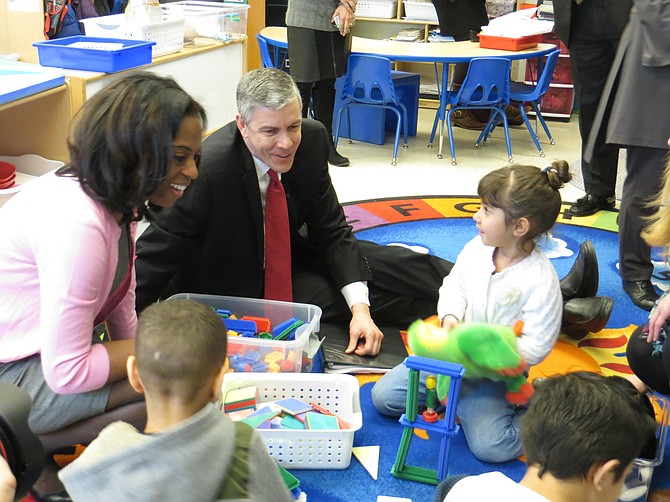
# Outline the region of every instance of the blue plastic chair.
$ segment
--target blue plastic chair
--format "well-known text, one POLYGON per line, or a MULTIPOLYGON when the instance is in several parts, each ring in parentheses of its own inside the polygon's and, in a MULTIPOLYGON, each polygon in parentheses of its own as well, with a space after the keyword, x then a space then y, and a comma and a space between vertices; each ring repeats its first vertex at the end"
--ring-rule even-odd
POLYGON ((287 58, 288 53, 286 49, 273 44, 265 37, 259 34, 256 34, 261 58, 261 61, 264 68, 275 68, 280 69, 288 73, 287 58), (272 52, 270 47, 272 44, 272 52))
POLYGON ((524 108, 524 103, 529 103, 533 109, 539 122, 544 130, 552 146, 555 142, 541 113, 540 106, 541 99, 548 90, 561 49, 557 49, 548 55, 541 73, 538 78, 536 85, 519 82, 510 82, 510 101, 519 104, 520 110, 526 126, 539 152, 541 157, 545 156, 539 141, 537 133, 531 124, 524 108))
MULTIPOLYGON (((467 74, 459 89, 449 91, 444 100, 444 105, 449 107, 446 117, 446 122, 453 166, 457 164, 451 119, 454 111, 461 109, 486 109, 491 110, 490 118, 474 146, 475 150, 487 138, 498 120, 503 120, 508 157, 508 162, 513 163, 512 152, 507 119, 505 109, 509 103, 509 86, 511 63, 509 59, 498 57, 484 57, 482 58, 474 58, 470 61, 467 74)), ((432 145, 440 116, 439 110, 436 115, 431 134, 429 146, 432 145)), ((442 159, 441 150, 441 141, 442 135, 440 135, 440 147, 438 157, 442 159)))
POLYGON ((408 116, 406 107, 401 101, 400 91, 396 92, 391 73, 391 61, 387 58, 378 56, 358 54, 351 54, 348 60, 348 71, 343 90, 344 105, 339 109, 337 116, 334 141, 336 148, 338 143, 343 112, 347 113, 347 125, 351 124, 351 115, 349 110, 353 106, 380 107, 394 111, 397 118, 392 164, 397 166, 397 154, 400 136, 400 128, 403 127, 404 137, 403 147, 407 149, 408 123, 408 116))

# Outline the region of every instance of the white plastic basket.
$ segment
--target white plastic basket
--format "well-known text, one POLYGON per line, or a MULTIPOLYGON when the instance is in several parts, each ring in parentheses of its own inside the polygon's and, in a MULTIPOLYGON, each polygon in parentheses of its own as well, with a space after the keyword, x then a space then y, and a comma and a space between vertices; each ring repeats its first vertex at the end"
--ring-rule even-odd
POLYGON ((385 18, 383 19, 395 18, 397 14, 397 0, 360 0, 357 5, 355 15, 361 18, 385 18))
POLYGON ((224 376, 222 389, 224 397, 227 391, 254 385, 258 388, 259 402, 268 402, 290 397, 294 397, 306 402, 313 402, 335 414, 349 424, 349 429, 331 430, 310 430, 262 429, 258 430, 266 445, 271 456, 282 466, 289 469, 345 469, 350 465, 354 433, 362 427, 362 413, 360 407, 358 380, 353 375, 337 374, 274 374, 270 375, 263 373, 229 373, 224 376))
POLYGON ((152 56, 159 56, 179 51, 183 48, 184 38, 184 18, 178 18, 170 19, 155 23, 141 24, 125 23, 125 14, 114 15, 83 19, 85 34, 89 36, 121 39, 125 38, 156 42, 152 50, 152 56))

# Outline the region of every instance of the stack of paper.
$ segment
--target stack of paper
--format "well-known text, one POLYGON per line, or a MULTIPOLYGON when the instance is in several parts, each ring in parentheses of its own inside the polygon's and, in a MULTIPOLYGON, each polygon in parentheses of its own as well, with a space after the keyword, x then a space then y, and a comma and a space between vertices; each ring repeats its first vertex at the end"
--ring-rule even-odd
POLYGON ((428 41, 431 42, 453 42, 455 41, 453 37, 451 36, 442 35, 439 30, 432 30, 429 32, 428 41))
POLYGON ((394 38, 394 40, 401 41, 408 41, 412 42, 420 40, 423 38, 423 30, 421 29, 408 28, 408 29, 399 30, 398 34, 394 38))
POLYGON ((511 38, 517 38, 551 32, 554 24, 553 21, 539 20, 534 18, 537 8, 524 9, 492 19, 487 26, 482 26, 482 35, 511 38))

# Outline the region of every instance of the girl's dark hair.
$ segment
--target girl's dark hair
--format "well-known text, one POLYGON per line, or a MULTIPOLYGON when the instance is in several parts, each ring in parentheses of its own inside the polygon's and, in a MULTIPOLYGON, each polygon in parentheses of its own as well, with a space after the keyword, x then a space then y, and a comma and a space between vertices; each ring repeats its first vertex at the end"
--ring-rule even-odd
POLYGON ((85 193, 114 211, 123 214, 123 222, 141 219, 147 211, 145 202, 167 175, 172 165, 173 149, 172 143, 185 116, 198 116, 206 128, 206 114, 204 108, 179 86, 174 79, 147 72, 138 72, 117 81, 99 91, 88 100, 76 116, 71 126, 68 141, 70 164, 58 170, 57 175, 77 177, 85 193))
POLYGON ((525 235, 520 244, 522 248, 535 237, 548 231, 555 222, 560 212, 561 200, 559 189, 571 179, 568 162, 563 161, 556 161, 543 169, 528 165, 516 165, 506 166, 489 173, 480 180, 478 187, 478 194, 484 204, 504 210, 507 225, 515 220, 524 217, 528 219, 530 226, 529 232, 525 235))

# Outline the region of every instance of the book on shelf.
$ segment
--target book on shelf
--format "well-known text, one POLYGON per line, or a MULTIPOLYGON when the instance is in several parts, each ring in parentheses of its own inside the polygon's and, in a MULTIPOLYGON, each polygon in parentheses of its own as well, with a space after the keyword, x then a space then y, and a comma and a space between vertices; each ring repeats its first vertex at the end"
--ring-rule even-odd
POLYGON ((403 29, 398 32, 393 39, 397 41, 407 41, 411 42, 418 41, 423 39, 423 29, 407 28, 408 29, 403 29))
POLYGON ((439 30, 432 30, 429 32, 428 41, 431 42, 453 42, 455 41, 453 37, 451 36, 442 35, 439 30))

